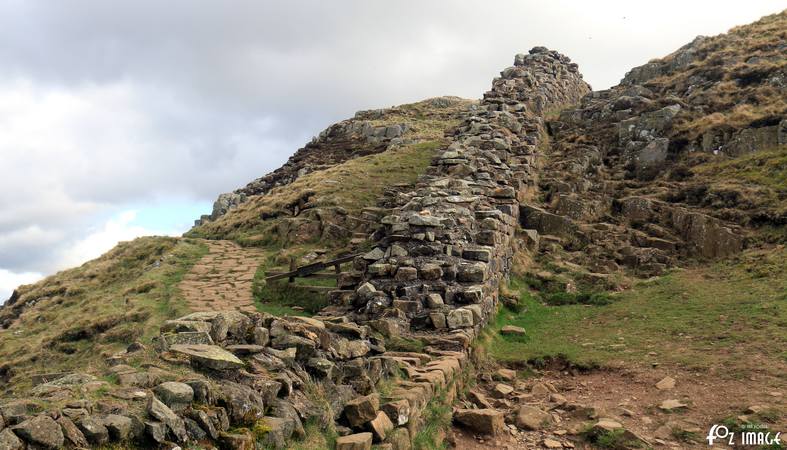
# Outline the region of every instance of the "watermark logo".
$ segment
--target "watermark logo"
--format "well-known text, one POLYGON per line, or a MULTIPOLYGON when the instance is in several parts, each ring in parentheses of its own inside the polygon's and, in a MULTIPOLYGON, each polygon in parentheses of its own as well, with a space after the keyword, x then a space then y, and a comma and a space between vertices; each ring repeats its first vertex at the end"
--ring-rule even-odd
POLYGON ((742 446, 781 445, 781 432, 774 433, 767 430, 767 427, 755 425, 748 425, 739 431, 730 431, 729 428, 723 425, 714 424, 710 429, 706 439, 710 447, 718 442, 725 443, 731 446, 738 445, 742 446))

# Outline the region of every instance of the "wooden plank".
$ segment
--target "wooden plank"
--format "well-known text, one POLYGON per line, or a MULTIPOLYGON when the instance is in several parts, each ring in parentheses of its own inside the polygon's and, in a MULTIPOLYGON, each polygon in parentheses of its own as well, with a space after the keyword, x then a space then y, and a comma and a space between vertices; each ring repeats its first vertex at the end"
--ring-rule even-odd
POLYGON ((351 254, 330 261, 320 262, 316 262, 308 265, 302 266, 288 272, 280 274, 269 276, 265 278, 266 282, 284 278, 293 279, 296 277, 304 277, 324 270, 329 267, 351 261, 360 254, 351 254))
MULTIPOLYGON (((329 279, 335 279, 338 277, 338 273, 328 272, 320 272, 302 276, 301 278, 329 279)), ((289 272, 266 272, 266 275, 269 277, 284 275, 289 275, 289 272)))
POLYGON ((294 285, 293 288, 295 288, 307 290, 313 292, 327 292, 332 291, 337 289, 334 285, 333 287, 329 286, 310 286, 298 285, 294 285))

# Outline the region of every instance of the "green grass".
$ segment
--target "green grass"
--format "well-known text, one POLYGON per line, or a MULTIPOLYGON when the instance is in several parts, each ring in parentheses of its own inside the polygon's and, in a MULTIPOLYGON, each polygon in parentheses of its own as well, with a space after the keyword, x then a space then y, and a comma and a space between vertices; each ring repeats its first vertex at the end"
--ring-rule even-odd
POLYGON ((12 367, 14 375, 9 387, 23 390, 29 386, 29 374, 78 370, 92 373, 104 366, 103 355, 118 352, 137 339, 148 345, 163 321, 187 313, 186 305, 177 288, 177 284, 196 262, 208 251, 206 246, 196 241, 165 237, 145 237, 122 243, 104 255, 79 267, 58 273, 38 283, 20 288, 22 299, 36 299, 35 306, 28 309, 11 328, 0 333, 0 360, 12 367))
POLYGON ((438 389, 433 397, 424 408, 422 418, 423 422, 421 427, 412 440, 413 450, 441 450, 446 448, 446 443, 435 437, 442 436, 444 431, 451 425, 452 411, 451 405, 447 404, 446 399, 446 393, 444 389, 438 389))
POLYGON ((653 359, 648 353, 655 352, 659 361, 693 369, 722 368, 731 376, 744 376, 756 357, 769 362, 762 368, 782 378, 787 364, 787 257, 783 248, 768 252, 755 252, 709 267, 678 271, 652 281, 641 282, 628 291, 610 296, 615 301, 602 305, 581 305, 549 306, 529 292, 521 279, 513 279, 511 288, 523 290, 520 302, 524 308, 523 314, 501 309, 487 338, 490 355, 496 359, 510 362, 562 357, 580 365, 605 365, 620 362, 644 364, 653 359), (522 337, 502 336, 495 331, 508 324, 524 327, 528 334, 522 337))
POLYGON ((693 169, 698 173, 711 176, 718 179, 737 180, 744 180, 758 185, 767 186, 782 192, 787 191, 787 145, 768 150, 763 150, 728 159, 706 163, 693 169))

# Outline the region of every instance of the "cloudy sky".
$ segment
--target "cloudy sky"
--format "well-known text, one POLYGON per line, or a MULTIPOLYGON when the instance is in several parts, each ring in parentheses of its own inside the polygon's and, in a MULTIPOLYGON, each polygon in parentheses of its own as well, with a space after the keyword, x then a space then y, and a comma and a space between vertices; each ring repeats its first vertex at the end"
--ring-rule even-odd
POLYGON ((98 256, 119 241, 147 234, 181 234, 200 214, 209 212, 213 198, 279 166, 295 150, 323 128, 362 109, 389 106, 444 94, 477 98, 487 89, 493 76, 512 63, 514 54, 541 44, 570 55, 596 90, 616 84, 627 69, 668 53, 700 34, 716 34, 784 8, 784 0, 712 1, 470 1, 422 0, 400 1, 212 1, 0 0, 0 302, 17 286, 98 256))

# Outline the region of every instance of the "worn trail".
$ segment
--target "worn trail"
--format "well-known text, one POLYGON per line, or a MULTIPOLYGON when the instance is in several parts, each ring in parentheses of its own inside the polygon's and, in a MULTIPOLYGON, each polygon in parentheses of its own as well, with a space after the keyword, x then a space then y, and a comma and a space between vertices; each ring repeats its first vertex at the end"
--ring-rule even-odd
POLYGON ((205 240, 210 252, 202 258, 183 279, 179 286, 184 295, 189 307, 193 311, 236 310, 255 311, 252 293, 252 284, 255 273, 263 257, 261 250, 244 248, 233 242, 224 240, 213 241, 205 240))

